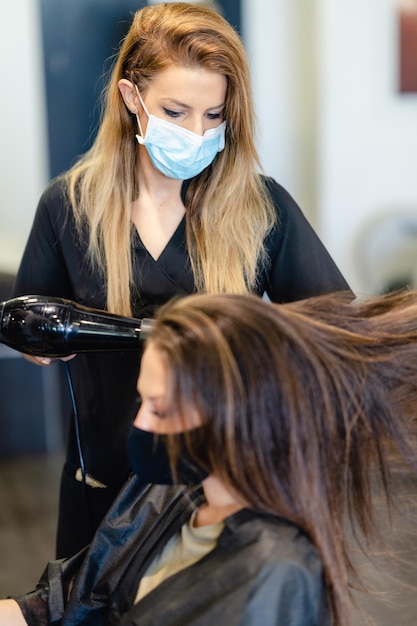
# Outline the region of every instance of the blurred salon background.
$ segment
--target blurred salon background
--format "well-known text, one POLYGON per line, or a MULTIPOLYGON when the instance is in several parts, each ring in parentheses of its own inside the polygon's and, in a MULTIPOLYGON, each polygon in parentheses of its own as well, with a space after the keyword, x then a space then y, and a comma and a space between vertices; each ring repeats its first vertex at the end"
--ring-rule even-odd
MULTIPOLYGON (((221 12, 241 32, 250 60, 258 122, 257 143, 265 172, 283 184, 294 196, 357 294, 381 293, 398 287, 417 285, 417 0, 217 0, 207 3, 221 12)), ((51 178, 69 167, 75 157, 90 147, 99 120, 99 96, 119 42, 126 31, 133 12, 147 3, 133 0, 7 0, 0 5, 0 130, 2 155, 0 173, 0 302, 8 297, 41 191, 51 178)), ((0 594, 25 592, 36 580, 46 560, 54 557, 56 502, 68 410, 65 383, 59 366, 42 369, 25 362, 18 354, 0 344, 0 594)), ((377 624, 417 624, 417 608, 402 591, 394 603, 396 614, 376 609, 377 624), (405 611, 398 615, 398 601, 405 611)), ((415 504, 415 484, 409 484, 410 508, 415 504)), ((409 555, 415 544, 407 537, 405 550, 409 555)))

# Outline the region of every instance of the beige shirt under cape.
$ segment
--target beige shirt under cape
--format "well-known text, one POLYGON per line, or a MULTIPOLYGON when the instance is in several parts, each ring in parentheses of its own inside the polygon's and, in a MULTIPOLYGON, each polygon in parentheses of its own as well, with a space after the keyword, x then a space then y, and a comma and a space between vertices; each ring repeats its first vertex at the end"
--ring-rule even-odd
POLYGON ((195 510, 189 521, 181 527, 181 531, 172 538, 167 544, 160 555, 156 557, 147 570, 140 582, 135 600, 135 604, 166 579, 179 571, 192 565, 214 549, 217 543, 217 539, 222 531, 224 526, 223 522, 197 527, 193 525, 196 512, 195 510))

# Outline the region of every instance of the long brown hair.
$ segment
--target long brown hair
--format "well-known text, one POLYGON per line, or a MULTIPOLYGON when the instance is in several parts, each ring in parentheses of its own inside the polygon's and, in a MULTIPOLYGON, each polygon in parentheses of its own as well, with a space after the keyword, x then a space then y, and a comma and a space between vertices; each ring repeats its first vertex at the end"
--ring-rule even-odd
POLYGON ((393 449, 417 471, 413 422, 417 393, 417 292, 350 303, 351 295, 329 295, 284 305, 271 304, 253 296, 228 295, 187 297, 166 305, 159 313, 150 340, 167 362, 171 383, 172 402, 178 410, 197 409, 204 423, 204 442, 189 449, 197 462, 209 472, 214 472, 255 510, 284 516, 305 530, 321 553, 334 625, 345 626, 349 623, 349 583, 355 573, 349 554, 345 533, 346 512, 368 538, 374 528, 371 480, 379 474, 384 491, 389 498, 389 464, 387 453, 393 449))
POLYGON ((131 314, 130 291, 132 280, 131 237, 132 233, 131 206, 139 191, 136 173, 138 152, 135 137, 137 130, 135 117, 127 110, 118 88, 119 79, 125 78, 134 81, 143 94, 156 74, 170 66, 200 67, 224 75, 227 80, 225 115, 227 126, 225 148, 205 170, 190 183, 185 202, 186 206, 187 242, 197 290, 209 292, 247 293, 255 288, 258 264, 266 261, 263 239, 277 219, 271 199, 258 174, 259 162, 254 142, 254 116, 248 65, 242 42, 232 26, 216 12, 203 7, 181 2, 145 7, 136 13, 116 60, 106 92, 101 126, 93 146, 67 174, 69 194, 79 230, 87 224, 89 232, 89 250, 91 261, 101 269, 107 288, 107 306, 109 310, 127 315, 131 314))

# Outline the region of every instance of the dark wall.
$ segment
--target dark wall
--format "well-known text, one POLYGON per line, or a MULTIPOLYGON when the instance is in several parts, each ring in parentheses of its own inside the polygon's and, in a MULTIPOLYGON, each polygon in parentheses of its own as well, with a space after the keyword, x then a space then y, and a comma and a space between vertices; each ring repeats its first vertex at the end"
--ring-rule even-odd
POLYGON ((97 103, 104 84, 104 75, 109 66, 111 57, 115 54, 119 42, 127 31, 132 13, 147 2, 130 0, 41 0, 47 109, 50 175, 52 177, 67 169, 76 157, 88 149, 95 135, 99 116, 97 103))
MULTIPOLYGON (((106 74, 110 68, 112 59, 129 27, 133 13, 148 2, 136 0, 41 0, 41 8, 46 86, 47 114, 50 173, 51 178, 65 170, 73 163, 75 158, 89 148, 96 134, 99 117, 98 100, 104 86, 106 74)), ((222 0, 217 2, 224 17, 239 31, 241 21, 240 0, 222 0)))

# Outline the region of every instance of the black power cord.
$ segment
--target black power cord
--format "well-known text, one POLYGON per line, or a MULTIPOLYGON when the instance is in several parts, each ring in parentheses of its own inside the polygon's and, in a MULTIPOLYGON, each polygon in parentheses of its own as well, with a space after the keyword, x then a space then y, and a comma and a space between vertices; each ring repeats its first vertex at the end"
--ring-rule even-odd
POLYGON ((75 396, 73 383, 70 369, 68 361, 64 361, 64 363, 69 390, 73 416, 76 439, 77 449, 81 472, 81 479, 84 505, 87 522, 89 526, 90 534, 91 534, 93 526, 90 510, 88 503, 87 490, 87 475, 84 458, 83 448, 82 444, 78 411, 75 396))

